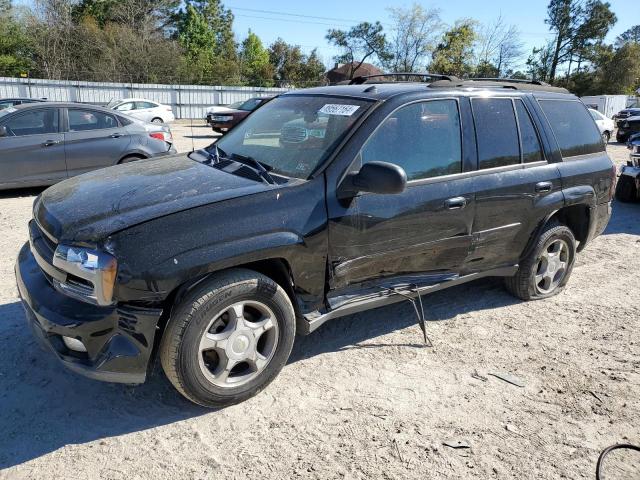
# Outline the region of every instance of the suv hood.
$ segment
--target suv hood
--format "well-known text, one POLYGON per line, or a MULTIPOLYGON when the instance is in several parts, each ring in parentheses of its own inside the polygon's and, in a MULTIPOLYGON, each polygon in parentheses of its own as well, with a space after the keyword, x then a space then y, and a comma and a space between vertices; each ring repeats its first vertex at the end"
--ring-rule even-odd
POLYGON ((219 170, 192 160, 185 155, 139 161, 95 171, 66 180, 47 189, 34 202, 34 218, 46 232, 60 242, 86 244, 96 244, 105 239, 112 233, 143 222, 191 208, 219 201, 279 188, 277 185, 270 185, 219 170))

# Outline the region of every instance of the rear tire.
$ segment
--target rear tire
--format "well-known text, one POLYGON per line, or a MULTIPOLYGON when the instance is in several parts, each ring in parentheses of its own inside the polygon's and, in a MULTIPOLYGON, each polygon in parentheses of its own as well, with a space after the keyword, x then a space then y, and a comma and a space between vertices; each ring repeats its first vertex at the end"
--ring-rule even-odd
POLYGON ((602 133, 602 137, 603 141, 605 144, 606 146, 609 142, 611 137, 611 133, 607 131, 606 131, 602 133))
POLYGON ((120 160, 119 164, 123 164, 130 163, 135 161, 142 160, 145 158, 140 156, 135 155, 131 155, 125 157, 120 160))
POLYGON ((244 269, 233 269, 219 274, 195 288, 174 308, 161 341, 159 353, 162 366, 169 380, 181 394, 194 403, 207 407, 222 407, 243 401, 257 394, 271 382, 286 364, 292 348, 295 336, 295 313, 288 295, 275 281, 259 273, 244 269))
POLYGON ((539 236, 535 246, 531 252, 521 263, 515 276, 504 279, 508 291, 515 296, 523 300, 535 300, 547 298, 560 293, 564 288, 570 277, 575 260, 576 248, 576 241, 572 232, 567 226, 556 223, 549 223, 543 229, 539 236))
POLYGON ((151 123, 158 124, 163 124, 164 122, 162 118, 156 117, 151 120, 151 123))
POLYGON ((638 193, 635 180, 631 177, 626 175, 621 175, 618 179, 615 192, 615 197, 618 201, 623 202, 631 202, 636 201, 638 197, 638 193))

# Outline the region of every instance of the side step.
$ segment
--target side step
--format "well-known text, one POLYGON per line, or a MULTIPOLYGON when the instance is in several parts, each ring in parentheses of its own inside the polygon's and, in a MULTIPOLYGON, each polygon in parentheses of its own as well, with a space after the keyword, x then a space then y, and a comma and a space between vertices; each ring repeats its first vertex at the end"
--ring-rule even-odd
POLYGON ((490 277, 509 277, 515 275, 519 265, 514 265, 486 271, 469 274, 416 289, 412 289, 402 285, 396 288, 398 293, 388 289, 380 289, 379 291, 352 298, 333 309, 325 312, 315 311, 304 315, 305 321, 305 326, 299 333, 305 335, 310 334, 326 322, 332 319, 404 301, 409 297, 413 298, 422 295, 483 278, 490 277))

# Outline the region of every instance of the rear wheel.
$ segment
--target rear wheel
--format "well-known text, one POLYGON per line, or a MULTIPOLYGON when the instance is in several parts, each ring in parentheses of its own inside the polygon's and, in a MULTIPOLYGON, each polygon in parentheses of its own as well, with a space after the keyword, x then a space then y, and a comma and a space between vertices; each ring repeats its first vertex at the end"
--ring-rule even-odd
POLYGON ((606 131, 602 133, 602 138, 605 145, 609 142, 611 137, 611 133, 607 131, 606 131))
POLYGON ((295 335, 295 313, 288 296, 279 285, 269 278, 256 272, 237 269, 219 274, 187 295, 174 310, 161 342, 160 357, 163 368, 171 383, 188 399, 195 403, 209 407, 219 407, 240 402, 258 393, 272 381, 284 366, 291 351, 295 335))
POLYGON ((556 223, 546 225, 539 236, 534 249, 522 262, 515 276, 505 279, 507 290, 518 298, 525 300, 543 299, 561 293, 569 279, 575 259, 576 243, 573 233, 567 226, 556 223))
POLYGON ((124 164, 129 163, 140 160, 144 159, 145 158, 137 155, 130 155, 125 157, 120 160, 119 164, 124 164))
POLYGON ((615 194, 616 199, 622 202, 631 202, 635 201, 638 197, 638 193, 635 179, 627 175, 621 175, 618 179, 616 187, 615 194))
POLYGON ((164 124, 163 119, 156 117, 151 120, 151 123, 158 124, 164 124))

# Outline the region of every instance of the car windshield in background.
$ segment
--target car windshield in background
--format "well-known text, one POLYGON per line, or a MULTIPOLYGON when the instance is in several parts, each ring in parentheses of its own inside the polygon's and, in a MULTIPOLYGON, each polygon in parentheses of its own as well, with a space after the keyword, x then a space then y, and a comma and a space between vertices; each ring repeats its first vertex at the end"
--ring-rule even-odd
POLYGON ((248 111, 252 111, 258 107, 262 101, 262 99, 257 98, 253 98, 243 102, 240 106, 236 107, 240 110, 248 111))
POLYGON ((272 171, 289 177, 306 178, 328 157, 354 123, 363 115, 373 102, 349 98, 303 95, 286 95, 270 101, 253 113, 217 142, 218 147, 228 156, 235 154, 251 157, 259 162, 270 167, 272 171))

